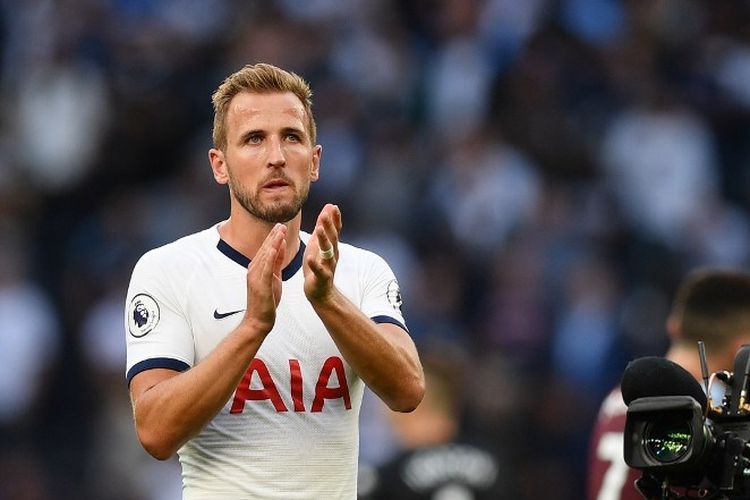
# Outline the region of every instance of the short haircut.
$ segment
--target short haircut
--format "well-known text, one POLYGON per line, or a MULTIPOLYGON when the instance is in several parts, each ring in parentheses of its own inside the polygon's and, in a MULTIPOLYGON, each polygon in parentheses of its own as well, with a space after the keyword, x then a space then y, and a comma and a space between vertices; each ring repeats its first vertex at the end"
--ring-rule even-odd
POLYGON ((303 78, 296 74, 265 63, 260 63, 253 65, 247 65, 226 78, 217 89, 212 96, 214 111, 213 138, 214 147, 221 150, 225 149, 227 145, 227 139, 226 120, 230 103, 235 96, 243 92, 260 93, 290 92, 298 97, 302 104, 307 117, 307 130, 311 142, 314 146, 316 139, 316 126, 312 111, 312 92, 309 85, 303 78))
POLYGON ((708 268, 700 268, 689 273, 678 288, 673 305, 673 312, 680 324, 682 340, 690 342, 704 341, 707 347, 711 346, 718 349, 725 347, 738 336, 745 335, 750 336, 750 274, 739 270, 708 268))

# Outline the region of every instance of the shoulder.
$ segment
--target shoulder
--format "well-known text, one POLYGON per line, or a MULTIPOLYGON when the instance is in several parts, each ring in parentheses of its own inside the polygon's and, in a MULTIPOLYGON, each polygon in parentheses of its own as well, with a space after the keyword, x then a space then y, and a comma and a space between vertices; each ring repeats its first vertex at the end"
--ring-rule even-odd
POLYGON ((341 242, 339 246, 340 255, 344 258, 346 258, 352 262, 362 265, 387 265, 387 264, 384 258, 378 254, 370 250, 348 243, 341 242))
POLYGON ((383 257, 373 251, 347 243, 339 243, 339 259, 337 272, 357 279, 362 290, 365 294, 374 293, 378 295, 384 294, 395 297, 399 294, 396 277, 391 267, 383 257))
POLYGON ((394 482, 400 483, 399 489, 415 492, 431 492, 436 498, 447 487, 458 488, 464 491, 469 491, 479 498, 487 498, 487 493, 496 491, 498 486, 507 483, 503 474, 499 456, 489 450, 472 443, 457 442, 407 451, 378 469, 377 487, 384 492, 394 488, 394 482))
POLYGON ((188 235, 174 241, 150 250, 142 255, 136 264, 134 272, 153 271, 167 272, 171 271, 180 272, 191 269, 205 257, 207 250, 215 246, 216 241, 212 241, 211 231, 215 230, 213 227, 202 231, 188 235))
POLYGON ((611 391, 601 404, 592 433, 595 442, 605 434, 612 432, 621 432, 624 428, 627 411, 627 407, 623 401, 619 387, 611 391))
POLYGON ((211 228, 184 237, 148 251, 141 256, 134 266, 130 277, 129 296, 147 290, 153 293, 178 296, 183 294, 188 284, 192 283, 198 270, 205 269, 210 262, 210 258, 218 240, 218 232, 214 237, 215 228, 211 228))
MULTIPOLYGON (((343 241, 339 241, 338 247, 339 251, 339 263, 352 266, 387 265, 385 259, 378 254, 372 251, 356 245, 343 241)), ((308 232, 300 231, 300 239, 307 245, 311 236, 308 232)))
POLYGON ((599 417, 603 419, 617 417, 626 414, 627 410, 627 405, 624 403, 619 385, 610 392, 601 405, 599 413, 599 417))

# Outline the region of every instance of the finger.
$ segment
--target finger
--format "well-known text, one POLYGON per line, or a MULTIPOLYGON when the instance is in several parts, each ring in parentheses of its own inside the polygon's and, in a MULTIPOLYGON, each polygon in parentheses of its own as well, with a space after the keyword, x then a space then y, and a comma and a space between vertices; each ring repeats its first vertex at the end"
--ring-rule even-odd
POLYGON ((330 219, 336 231, 339 232, 342 226, 341 211, 337 205, 330 204, 326 204, 322 210, 319 219, 330 219))
POLYGON ((319 279, 325 277, 326 270, 323 266, 323 259, 319 258, 312 258, 307 261, 308 267, 315 277, 319 279))
POLYGON ((286 232, 286 227, 281 224, 277 224, 271 231, 262 243, 251 262, 250 267, 256 266, 258 272, 260 282, 270 282, 270 278, 273 274, 273 270, 274 263, 278 257, 279 249, 282 245, 286 232))
POLYGON ((265 254, 262 262, 261 263, 261 268, 260 281, 262 284, 264 290, 271 290, 272 285, 273 269, 273 259, 275 260, 277 253, 276 248, 270 248, 265 254))
POLYGON ((276 255, 273 266, 273 276, 276 277, 281 278, 282 268, 284 261, 286 250, 286 246, 284 243, 285 238, 281 237, 276 255))
POLYGON ((340 210, 337 205, 333 205, 334 209, 332 212, 332 217, 333 221, 337 234, 340 234, 343 226, 342 221, 342 215, 340 210))
POLYGON ((270 244, 265 257, 263 278, 270 286, 273 282, 274 276, 280 276, 281 268, 285 254, 285 244, 286 227, 278 223, 274 228, 274 231, 270 240, 270 244))
POLYGON ((274 237, 278 230, 278 225, 275 225, 263 241, 253 257, 250 263, 250 267, 262 268, 267 254, 268 250, 273 244, 274 237))
POLYGON ((322 227, 322 230, 325 232, 328 239, 332 245, 325 247, 321 246, 322 250, 333 247, 335 251, 337 249, 339 232, 336 226, 336 211, 334 205, 327 205, 319 216, 317 225, 322 227))
POLYGON ((259 248, 259 252, 267 252, 270 248, 277 247, 280 239, 284 237, 286 228, 283 224, 277 223, 272 229, 266 237, 259 248))
POLYGON ((336 253, 330 258, 325 258, 322 254, 324 249, 330 249, 333 247, 322 229, 317 227, 313 235, 316 245, 319 248, 312 253, 307 261, 307 265, 314 275, 320 279, 327 279, 331 274, 331 265, 335 266, 335 262, 337 257, 336 253))
POLYGON ((315 228, 316 237, 317 241, 320 252, 326 251, 333 248, 335 256, 336 249, 333 242, 331 241, 323 224, 320 225, 315 228))
POLYGON ((333 210, 329 210, 324 214, 322 215, 321 220, 324 229, 329 239, 333 241, 338 239, 338 231, 336 227, 334 219, 335 215, 333 210))

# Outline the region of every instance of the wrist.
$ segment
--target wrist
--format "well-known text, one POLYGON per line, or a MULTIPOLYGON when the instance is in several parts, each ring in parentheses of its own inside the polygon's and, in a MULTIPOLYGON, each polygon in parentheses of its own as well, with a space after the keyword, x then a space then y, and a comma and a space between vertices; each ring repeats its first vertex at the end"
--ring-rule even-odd
POLYGON ((333 307, 338 301, 340 297, 340 292, 334 287, 332 287, 328 290, 321 293, 312 293, 307 295, 307 299, 316 310, 323 308, 333 307))
POLYGON ((252 343, 256 343, 260 344, 270 332, 273 327, 273 322, 269 323, 268 321, 263 321, 256 318, 251 318, 245 317, 237 327, 236 330, 241 337, 252 343))

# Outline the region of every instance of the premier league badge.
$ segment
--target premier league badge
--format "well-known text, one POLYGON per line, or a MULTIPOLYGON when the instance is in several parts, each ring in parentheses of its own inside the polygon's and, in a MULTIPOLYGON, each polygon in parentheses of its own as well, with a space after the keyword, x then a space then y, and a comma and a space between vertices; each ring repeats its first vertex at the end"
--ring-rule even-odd
POLYGON ((388 283, 387 290, 387 298, 392 307, 397 311, 401 312, 402 300, 400 289, 397 281, 395 279, 388 283))
POLYGON ((151 332, 158 323, 160 318, 160 310, 157 302, 150 296, 146 294, 139 294, 134 296, 129 305, 128 312, 128 324, 129 332, 133 337, 140 338, 151 332))

